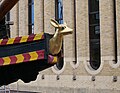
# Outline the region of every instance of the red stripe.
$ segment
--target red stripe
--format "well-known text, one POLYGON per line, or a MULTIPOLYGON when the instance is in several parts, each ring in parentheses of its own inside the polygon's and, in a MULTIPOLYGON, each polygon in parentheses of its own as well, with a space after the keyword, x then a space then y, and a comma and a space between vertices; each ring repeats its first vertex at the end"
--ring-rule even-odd
POLYGON ((1 57, 0 59, 0 66, 2 66, 4 62, 4 61, 1 57))
MULTIPOLYGON (((39 50, 35 52, 38 54, 38 58, 36 60, 40 59, 44 59, 45 57, 44 53, 45 55, 45 51, 43 50, 39 50)), ((25 53, 23 54, 22 54, 24 58, 23 62, 29 62, 31 57, 29 53, 25 53)), ((10 60, 11 60, 9 65, 12 64, 16 64, 17 60, 17 57, 15 56, 9 56, 10 60)), ((3 58, 0 58, 0 66, 3 66, 4 62, 3 58)))
MULTIPOLYGON (((27 37, 27 42, 33 41, 35 37, 36 34, 31 34, 33 35, 29 35, 28 39, 27 37)), ((13 44, 20 43, 20 41, 22 37, 16 37, 13 43, 13 44)), ((3 39, 1 43, 0 44, 1 45, 7 45, 7 43, 9 39, 3 39)), ((41 38, 42 39, 46 38, 44 36, 44 33, 41 38)))
POLYGON ((36 51, 36 52, 38 55, 38 59, 44 59, 44 50, 38 50, 40 51, 36 51))
POLYGON ((11 60, 10 64, 16 64, 17 58, 16 56, 11 56, 9 57, 11 60))
POLYGON ((31 56, 27 53, 23 53, 25 54, 22 54, 24 58, 23 62, 27 62, 30 61, 31 56))
POLYGON ((44 33, 41 38, 42 39, 44 39, 44 33))
POLYGON ((54 58, 52 55, 49 55, 48 58, 48 62, 51 64, 53 62, 54 58))
POLYGON ((8 41, 8 39, 3 39, 1 43, 1 45, 6 45, 8 41))
POLYGON ((13 44, 18 43, 19 43, 22 37, 16 37, 13 44))
POLYGON ((35 34, 32 34, 31 36, 30 34, 27 40, 28 41, 33 41, 33 40, 35 36, 35 34))

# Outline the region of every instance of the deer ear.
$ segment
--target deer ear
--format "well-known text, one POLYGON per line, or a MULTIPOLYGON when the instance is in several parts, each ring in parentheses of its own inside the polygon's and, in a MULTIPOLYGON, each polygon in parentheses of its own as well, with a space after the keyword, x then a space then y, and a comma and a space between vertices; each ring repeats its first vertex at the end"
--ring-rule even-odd
POLYGON ((53 19, 50 20, 51 25, 57 28, 58 26, 59 28, 59 23, 53 19))

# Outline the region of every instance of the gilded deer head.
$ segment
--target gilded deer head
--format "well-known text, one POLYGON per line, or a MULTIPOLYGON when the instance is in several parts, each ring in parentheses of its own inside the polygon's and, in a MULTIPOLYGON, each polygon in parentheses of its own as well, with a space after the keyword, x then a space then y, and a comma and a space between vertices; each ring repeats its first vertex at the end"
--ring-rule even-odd
POLYGON ((56 21, 53 19, 52 18, 50 22, 52 26, 56 28, 56 30, 54 36, 50 39, 49 44, 49 50, 51 54, 55 55, 59 53, 61 49, 62 45, 63 36, 66 35, 72 34, 73 32, 73 30, 72 29, 68 27, 66 23, 62 24, 60 24, 56 21))

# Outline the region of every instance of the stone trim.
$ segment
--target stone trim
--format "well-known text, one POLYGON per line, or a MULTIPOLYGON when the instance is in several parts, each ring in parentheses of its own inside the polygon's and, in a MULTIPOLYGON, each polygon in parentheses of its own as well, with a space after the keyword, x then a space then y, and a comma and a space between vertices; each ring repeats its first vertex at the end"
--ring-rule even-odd
POLYGON ((96 70, 95 70, 91 67, 90 62, 87 62, 87 60, 83 62, 86 70, 89 74, 94 75, 96 75, 100 73, 103 67, 104 63, 105 62, 101 60, 101 62, 100 67, 96 70))
POLYGON ((64 61, 63 67, 60 71, 55 64, 52 68, 52 70, 54 73, 59 75, 60 74, 64 71, 66 66, 66 62, 64 61))
POLYGON ((114 61, 113 60, 109 61, 109 65, 113 68, 118 68, 120 65, 120 57, 119 55, 117 62, 118 63, 114 63, 114 61))
MULTIPOLYGON (((20 91, 27 91, 40 92, 42 87, 43 89, 44 87, 44 91, 49 88, 46 87, 50 87, 53 91, 53 88, 56 89, 58 88, 63 89, 63 87, 66 88, 72 88, 76 89, 79 88, 77 89, 81 88, 94 89, 104 89, 115 90, 119 90, 120 92, 120 79, 119 75, 117 78, 117 82, 113 82, 112 79, 113 81, 113 76, 95 76, 95 81, 91 81, 92 76, 79 76, 78 74, 76 81, 72 81, 72 75, 63 75, 59 76, 62 78, 58 81, 56 81, 56 75, 46 75, 46 79, 45 80, 41 80, 41 76, 38 76, 37 80, 33 82, 27 83, 23 83, 23 81, 19 80, 18 82, 10 84, 10 88, 11 90, 14 89, 14 90, 17 89, 20 91)), ((114 93, 112 92, 104 92, 107 93, 114 93)), ((96 92, 90 92, 91 93, 98 93, 96 92)), ((50 92, 53 93, 53 92, 54 91, 50 92)), ((86 92, 86 93, 90 93, 88 92, 86 92)), ((49 93, 48 91, 47 93, 49 93)))
POLYGON ((79 67, 80 63, 78 60, 77 63, 75 63, 72 61, 70 61, 70 65, 71 65, 73 69, 75 69, 79 67))

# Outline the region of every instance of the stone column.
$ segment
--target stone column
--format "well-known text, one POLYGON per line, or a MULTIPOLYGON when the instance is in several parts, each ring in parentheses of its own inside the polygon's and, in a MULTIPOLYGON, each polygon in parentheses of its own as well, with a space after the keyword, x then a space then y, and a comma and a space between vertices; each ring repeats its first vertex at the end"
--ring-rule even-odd
POLYGON ((11 10, 10 13, 10 21, 13 21, 14 23, 14 25, 11 25, 10 28, 10 34, 11 38, 18 36, 19 36, 19 29, 18 25, 19 23, 18 18, 19 20, 18 16, 19 18, 18 13, 18 7, 19 7, 17 3, 11 10))
POLYGON ((89 56, 89 29, 88 24, 89 26, 88 18, 89 14, 88 16, 88 0, 77 0, 76 4, 77 2, 77 12, 76 10, 77 16, 77 29, 76 34, 77 32, 76 36, 77 34, 77 48, 78 50, 77 49, 78 55, 78 60, 80 60, 84 58, 87 60, 88 60, 89 56))
MULTIPOLYGON (((64 22, 66 22, 68 26, 69 27, 73 29, 74 29, 74 0, 69 1, 71 0, 63 0, 63 10, 64 22)), ((74 33, 71 35, 65 36, 64 39, 64 55, 65 61, 68 61, 71 62, 69 61, 73 62, 75 60, 74 55, 74 33)))
POLYGON ((19 36, 28 35, 28 0, 20 0, 19 3, 19 36))
POLYGON ((44 0, 44 32, 52 34, 55 32, 55 28, 51 26, 50 22, 50 18, 54 18, 55 20, 55 0, 44 0))
POLYGON ((103 60, 107 59, 108 60, 113 60, 114 58, 114 50, 115 52, 114 47, 114 19, 113 12, 114 14, 113 7, 113 0, 99 0, 100 4, 100 33, 101 47, 101 56, 103 60))
POLYGON ((34 33, 39 33, 44 31, 44 0, 34 0, 34 33))

